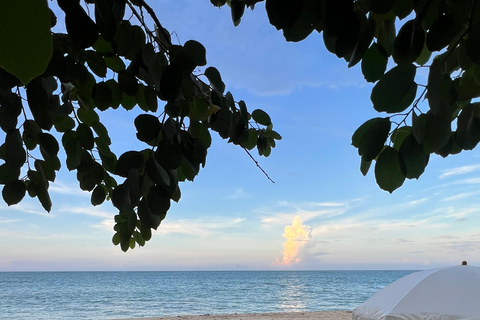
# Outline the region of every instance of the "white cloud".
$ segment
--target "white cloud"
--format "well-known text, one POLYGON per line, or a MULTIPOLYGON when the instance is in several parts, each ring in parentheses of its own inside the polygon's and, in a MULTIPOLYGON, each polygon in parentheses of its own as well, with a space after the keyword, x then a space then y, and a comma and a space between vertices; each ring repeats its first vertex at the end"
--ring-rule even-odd
POLYGON ((206 218, 202 219, 182 219, 174 221, 164 220, 159 228, 157 232, 161 234, 166 234, 173 233, 184 234, 203 237, 207 237, 211 236, 216 233, 225 231, 227 229, 234 227, 239 224, 246 220, 243 218, 228 219, 226 218, 206 218))
POLYGON ((458 167, 446 170, 444 170, 442 174, 438 177, 442 179, 445 178, 452 176, 460 175, 468 173, 475 171, 480 170, 480 165, 468 165, 466 166, 458 167))
POLYGON ((0 218, 0 224, 1 224, 13 223, 22 221, 24 220, 17 219, 13 219, 5 220, 0 218))
POLYGON ((58 210, 61 212, 67 212, 77 214, 82 214, 90 216, 98 217, 103 218, 109 218, 113 220, 115 213, 101 210, 99 207, 65 207, 58 210))
POLYGON ((49 188, 49 192, 60 194, 78 196, 88 197, 91 194, 89 192, 83 191, 76 185, 70 185, 65 183, 61 181, 56 180, 55 182, 50 184, 49 188))
POLYGON ((242 188, 239 188, 235 190, 234 193, 226 197, 228 199, 232 199, 249 198, 253 195, 247 192, 242 188))
POLYGON ((42 207, 38 204, 34 205, 31 203, 25 202, 23 202, 18 204, 7 207, 3 206, 0 205, 0 211, 7 211, 14 210, 23 212, 42 216, 51 218, 55 216, 51 213, 46 212, 48 211, 41 211, 37 209, 42 207))

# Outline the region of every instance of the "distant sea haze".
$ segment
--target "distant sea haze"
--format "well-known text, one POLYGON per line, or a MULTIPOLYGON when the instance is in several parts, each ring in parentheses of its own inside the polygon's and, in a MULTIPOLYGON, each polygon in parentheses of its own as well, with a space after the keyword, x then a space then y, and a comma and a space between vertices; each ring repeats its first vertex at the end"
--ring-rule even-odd
POLYGON ((0 272, 0 319, 72 320, 79 319, 111 319, 181 315, 280 312, 351 310, 390 283, 413 271, 210 271, 187 271, 183 272, 0 272))

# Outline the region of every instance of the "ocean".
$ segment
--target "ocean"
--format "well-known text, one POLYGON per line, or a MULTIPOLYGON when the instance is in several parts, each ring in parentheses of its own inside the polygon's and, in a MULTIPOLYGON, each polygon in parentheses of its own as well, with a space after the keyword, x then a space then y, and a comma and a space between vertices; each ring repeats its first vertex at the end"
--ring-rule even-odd
POLYGON ((390 283, 413 271, 198 271, 170 272, 0 272, 0 319, 72 320, 79 319, 87 319, 91 320, 200 314, 250 313, 351 310, 390 283))

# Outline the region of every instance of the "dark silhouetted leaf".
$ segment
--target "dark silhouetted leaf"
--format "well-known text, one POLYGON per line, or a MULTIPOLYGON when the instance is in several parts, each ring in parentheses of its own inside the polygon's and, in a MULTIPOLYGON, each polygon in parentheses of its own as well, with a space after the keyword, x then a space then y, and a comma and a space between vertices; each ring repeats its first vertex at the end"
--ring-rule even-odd
POLYGON ((380 188, 391 193, 402 185, 405 180, 405 172, 404 165, 399 155, 398 151, 391 147, 386 146, 380 154, 377 159, 375 167, 375 175, 377 183, 380 188))
POLYGON ((271 120, 269 115, 267 113, 260 109, 257 109, 252 112, 252 118, 258 123, 267 126, 271 124, 271 120))
POLYGON ((77 137, 78 141, 83 148, 88 150, 92 150, 94 146, 94 138, 93 133, 90 127, 82 123, 77 127, 76 133, 77 131, 77 137))
POLYGON ((213 88, 221 93, 225 92, 225 85, 218 70, 214 67, 210 67, 205 70, 205 75, 208 79, 210 83, 213 88))
POLYGON ((30 110, 35 120, 42 129, 49 130, 52 128, 53 124, 52 118, 48 110, 49 102, 48 96, 46 91, 42 85, 41 82, 36 79, 30 82, 26 87, 27 98, 29 103, 30 110))
POLYGON ((183 77, 181 68, 177 63, 172 63, 166 67, 161 77, 160 84, 160 96, 162 100, 169 101, 175 100, 179 94, 182 86, 183 77))
POLYGON ((401 157, 404 161, 406 170, 405 177, 409 179, 418 179, 424 171, 427 164, 427 156, 424 150, 423 145, 418 143, 412 133, 406 137, 401 145, 399 152, 401 157))
POLYGON ((44 159, 57 157, 57 155, 59 151, 59 145, 55 137, 49 133, 45 133, 41 132, 43 133, 39 133, 37 137, 40 145, 40 150, 44 159))
POLYGON ((449 141, 451 134, 451 115, 443 113, 444 114, 434 114, 430 111, 426 114, 425 133, 423 143, 426 152, 429 153, 434 152, 439 149, 443 147, 449 141))
POLYGON ((50 12, 47 2, 43 1, 17 0, 2 2, 0 13, 0 44, 0 67, 17 77, 23 84, 27 84, 34 78, 43 73, 46 69, 52 56, 52 34, 50 30, 51 20, 50 12))
POLYGON ((376 158, 377 156, 383 148, 391 128, 391 123, 389 118, 375 118, 367 121, 356 130, 352 137, 352 145, 358 148, 358 152, 364 161, 368 162, 376 158))
POLYGON ((156 140, 161 129, 161 125, 157 117, 147 114, 141 114, 135 119, 134 123, 137 130, 137 134, 136 135, 139 140, 144 142, 149 143, 156 140))
POLYGON ((422 26, 414 20, 410 20, 403 25, 399 31, 394 43, 393 50, 393 57, 394 61, 398 64, 409 64, 414 62, 420 55, 423 49, 425 42, 425 32, 422 26))
POLYGON ((375 109, 379 112, 386 111, 384 112, 393 113, 400 112, 406 109, 413 101, 416 95, 417 86, 414 80, 416 72, 416 67, 411 64, 404 64, 395 67, 388 71, 372 89, 371 98, 375 109))
POLYGON ((194 40, 189 40, 184 44, 184 48, 188 57, 198 66, 203 66, 207 64, 206 57, 206 50, 204 46, 200 43, 194 40))
POLYGON ((117 161, 116 166, 115 172, 116 174, 126 178, 128 175, 130 169, 136 169, 140 171, 145 165, 145 160, 143 154, 137 151, 128 151, 121 155, 117 161))
MULTIPOLYGON (((376 24, 374 19, 369 19, 358 38, 357 43, 356 43, 348 65, 349 68, 357 64, 364 56, 369 48, 375 34, 376 24)), ((384 69, 382 73, 383 75, 384 69)))
POLYGON ((23 142, 20 133, 18 129, 10 130, 6 135, 5 142, 5 161, 8 167, 15 169, 20 168, 25 164, 26 160, 26 152, 23 146, 23 142))
POLYGON ((134 96, 137 94, 138 88, 138 83, 134 75, 128 71, 120 71, 118 74, 118 82, 120 90, 124 92, 126 94, 130 96, 134 96))
POLYGON ((393 8, 394 4, 397 1, 393 0, 367 0, 367 3, 369 8, 373 13, 380 14, 385 14, 389 12, 393 8))
POLYGON ((11 205, 18 204, 24 197, 26 193, 26 186, 24 182, 20 180, 16 180, 5 184, 5 185, 2 191, 2 196, 4 200, 9 206, 11 205))
POLYGON ((460 30, 456 24, 454 19, 449 13, 444 15, 439 15, 428 32, 426 39, 426 45, 430 51, 439 51, 441 50, 451 43, 460 30))
POLYGON ((361 66, 364 77, 368 82, 374 82, 378 80, 382 77, 385 72, 387 66, 388 58, 387 54, 383 48, 376 43, 373 43, 370 47, 365 53, 362 60, 361 66))

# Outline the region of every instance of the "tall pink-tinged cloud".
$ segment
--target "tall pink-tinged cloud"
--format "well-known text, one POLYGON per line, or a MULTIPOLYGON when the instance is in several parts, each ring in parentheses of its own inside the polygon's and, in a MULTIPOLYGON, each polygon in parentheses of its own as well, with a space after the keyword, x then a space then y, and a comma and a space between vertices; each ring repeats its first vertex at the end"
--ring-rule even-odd
POLYGON ((283 256, 282 259, 277 258, 275 262, 276 265, 286 266, 296 264, 300 262, 302 254, 302 250, 307 243, 311 240, 311 227, 302 225, 302 221, 300 217, 296 216, 293 220, 292 224, 285 227, 285 232, 283 236, 286 240, 284 244, 283 256))

